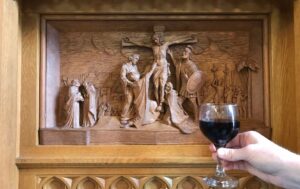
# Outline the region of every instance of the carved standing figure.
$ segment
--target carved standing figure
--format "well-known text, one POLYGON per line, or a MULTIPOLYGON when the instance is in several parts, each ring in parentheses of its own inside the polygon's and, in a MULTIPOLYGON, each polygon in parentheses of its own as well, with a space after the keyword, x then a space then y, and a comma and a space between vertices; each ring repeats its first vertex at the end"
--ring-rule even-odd
POLYGON ((83 115, 83 127, 89 127, 94 126, 97 120, 97 92, 94 86, 91 82, 84 82, 83 85, 84 93, 83 97, 84 96, 83 115))
POLYGON ((134 106, 134 110, 135 110, 133 119, 129 122, 129 126, 134 126, 138 128, 143 125, 154 123, 157 119, 160 113, 156 111, 155 111, 157 107, 157 102, 149 98, 149 80, 153 73, 156 68, 157 64, 153 64, 150 71, 147 72, 144 76, 140 78, 140 75, 133 72, 132 72, 128 75, 128 79, 134 83, 133 86, 133 90, 134 98, 133 102, 134 106))
POLYGON ((195 72, 199 71, 199 69, 195 63, 190 59, 190 55, 192 51, 192 47, 188 45, 184 50, 182 55, 181 57, 181 61, 177 62, 174 57, 172 52, 169 50, 168 52, 176 68, 176 85, 180 95, 182 99, 182 103, 187 99, 192 103, 193 107, 194 117, 194 121, 197 122, 198 120, 198 113, 197 92, 193 93, 189 93, 187 90, 187 86, 188 82, 191 77, 195 72))
POLYGON ((221 67, 217 68, 215 65, 214 68, 213 67, 212 72, 214 72, 214 79, 212 83, 212 85, 215 89, 216 92, 214 98, 214 102, 217 103, 224 103, 225 99, 224 95, 225 85, 225 74, 224 69, 223 71, 221 67))
POLYGON ((80 84, 79 80, 75 79, 71 81, 71 85, 69 88, 68 100, 66 104, 65 109, 67 116, 65 127, 72 128, 80 128, 80 107, 79 103, 80 101, 84 101, 84 99, 82 95, 79 90, 80 84))
POLYGON ((229 86, 225 88, 224 99, 225 97, 225 102, 228 103, 232 103, 233 102, 233 98, 234 94, 233 87, 231 86, 229 86))
POLYGON ((246 117, 247 113, 246 104, 247 106, 247 97, 245 93, 244 93, 242 88, 241 87, 237 87, 236 92, 236 103, 239 107, 239 113, 240 117, 244 117, 242 118, 246 117))
POLYGON ((163 26, 154 26, 154 33, 152 37, 152 40, 153 44, 146 44, 135 42, 132 41, 128 38, 123 39, 122 44, 122 46, 139 46, 149 48, 151 48, 153 52, 153 63, 158 65, 157 66, 157 67, 153 74, 153 79, 155 90, 155 97, 158 104, 157 111, 161 111, 162 109, 162 104, 164 100, 165 85, 167 81, 168 77, 168 63, 166 57, 168 48, 172 45, 177 44, 195 43, 197 41, 194 37, 190 36, 179 39, 175 39, 167 41, 165 41, 164 37, 164 33, 165 27, 163 26))
POLYGON ((129 80, 127 76, 132 73, 132 74, 140 76, 140 74, 139 72, 136 64, 137 64, 139 60, 139 56, 138 54, 134 54, 130 56, 129 57, 129 61, 126 63, 124 63, 121 69, 121 79, 123 87, 124 94, 125 96, 124 103, 121 115, 121 123, 122 127, 127 125, 133 111, 133 97, 134 99, 133 90, 133 82, 129 80))

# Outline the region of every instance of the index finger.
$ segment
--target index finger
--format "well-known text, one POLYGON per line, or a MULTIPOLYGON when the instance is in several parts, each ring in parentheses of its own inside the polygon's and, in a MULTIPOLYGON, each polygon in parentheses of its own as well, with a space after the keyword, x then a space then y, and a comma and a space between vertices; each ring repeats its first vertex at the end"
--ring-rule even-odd
POLYGON ((226 148, 238 148, 242 147, 242 142, 241 140, 243 136, 243 133, 238 133, 237 136, 236 136, 230 141, 226 144, 226 148))

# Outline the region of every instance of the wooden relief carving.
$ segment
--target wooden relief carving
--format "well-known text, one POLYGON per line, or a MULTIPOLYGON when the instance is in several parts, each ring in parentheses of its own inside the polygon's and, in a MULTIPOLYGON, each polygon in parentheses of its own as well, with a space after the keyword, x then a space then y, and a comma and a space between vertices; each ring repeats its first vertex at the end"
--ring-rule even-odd
POLYGON ((176 189, 202 189, 204 188, 199 181, 196 181, 201 179, 197 178, 194 178, 190 176, 186 177, 180 178, 178 184, 177 183, 173 183, 178 185, 177 186, 176 189))
MULTIPOLYGON (((39 178, 37 182, 37 188, 40 189, 102 189, 106 188, 113 189, 171 189, 209 189, 202 181, 202 177, 196 176, 175 176, 171 177, 161 176, 143 176, 139 177, 123 176, 104 177, 100 176, 75 176, 71 177, 51 176, 39 178)), ((260 180, 257 177, 250 176, 246 177, 239 178, 239 185, 237 189, 267 189, 271 187, 268 184, 260 180)))
POLYGON ((171 189, 171 182, 172 182, 169 178, 165 177, 160 178, 155 176, 156 177, 153 177, 147 180, 144 185, 143 189, 171 189))
POLYGON ((242 186, 243 189, 266 189, 268 188, 268 184, 262 181, 256 177, 247 177, 249 178, 245 178, 245 181, 242 186))
POLYGON ((114 176, 116 177, 112 177, 106 180, 109 180, 106 182, 110 189, 137 189, 139 184, 137 179, 133 177, 121 176, 114 176))
POLYGON ((103 189, 99 186, 101 185, 95 180, 91 178, 86 178, 80 182, 76 188, 77 189, 103 189))
POLYGON ((121 21, 115 20, 75 21, 53 20, 46 21, 45 45, 46 57, 45 75, 46 81, 44 88, 46 96, 44 105, 45 113, 45 120, 40 130, 40 144, 47 144, 202 144, 207 142, 197 127, 199 106, 203 103, 237 103, 242 121, 242 130, 255 129, 268 136, 269 130, 266 124, 265 109, 264 105, 266 93, 265 88, 264 68, 267 63, 265 57, 263 20, 228 20, 224 19, 216 20, 179 20, 171 21, 155 20, 127 20, 121 21))
POLYGON ((84 176, 82 177, 74 178, 74 179, 71 185, 71 189, 104 189, 105 181, 103 178, 96 177, 92 176, 84 177, 84 176))
POLYGON ((54 176, 53 177, 45 178, 42 179, 40 184, 38 188, 41 189, 71 189, 70 184, 65 180, 68 180, 62 177, 58 177, 54 176))

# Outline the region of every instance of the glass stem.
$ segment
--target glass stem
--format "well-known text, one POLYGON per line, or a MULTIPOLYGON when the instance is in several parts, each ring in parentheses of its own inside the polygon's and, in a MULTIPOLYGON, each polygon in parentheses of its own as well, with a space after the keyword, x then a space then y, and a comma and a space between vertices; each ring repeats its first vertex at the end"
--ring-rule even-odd
POLYGON ((221 163, 221 159, 218 157, 217 156, 217 161, 216 172, 216 176, 221 177, 225 177, 226 175, 225 171, 221 163))

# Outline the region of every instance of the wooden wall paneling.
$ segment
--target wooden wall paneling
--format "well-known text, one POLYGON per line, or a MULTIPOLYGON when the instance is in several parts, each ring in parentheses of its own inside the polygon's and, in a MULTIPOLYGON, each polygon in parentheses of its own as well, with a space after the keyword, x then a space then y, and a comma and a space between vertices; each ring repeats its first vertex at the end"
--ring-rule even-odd
POLYGON ((297 122, 295 126, 294 126, 297 131, 297 143, 298 147, 297 150, 299 154, 300 152, 300 108, 300 85, 299 87, 300 81, 300 2, 299 0, 295 0, 294 3, 294 25, 295 45, 295 70, 296 84, 295 89, 296 87, 296 102, 297 112, 296 116, 297 118, 297 122))
POLYGON ((0 165, 1 169, 0 174, 0 188, 5 188, 18 189, 18 170, 15 164, 15 159, 18 154, 18 142, 19 134, 18 130, 19 120, 19 111, 20 93, 19 89, 20 85, 19 79, 20 65, 20 47, 19 49, 20 39, 19 10, 18 1, 4 0, 0 0, 0 89, 1 93, 0 98, 0 147, 1 151, 0 156, 0 165))
POLYGON ((25 150, 25 146, 30 147, 28 146, 34 147, 37 143, 37 138, 36 131, 39 125, 39 75, 39 63, 40 51, 38 50, 39 46, 39 14, 23 14, 22 17, 22 64, 21 97, 21 142, 21 155, 24 148, 25 150))
MULTIPOLYGON (((39 122, 39 101, 38 97, 39 91, 39 23, 38 13, 58 14, 95 13, 102 13, 108 10, 112 13, 120 12, 127 13, 139 10, 149 13, 163 11, 184 13, 191 9, 198 13, 263 13, 270 14, 271 21, 270 26, 270 60, 270 83, 271 125, 273 129, 273 140, 292 150, 296 149, 297 135, 295 131, 296 119, 295 91, 299 97, 299 90, 296 86, 295 79, 299 80, 299 76, 295 76, 299 71, 299 64, 294 65, 293 31, 292 0, 282 2, 272 1, 274 3, 273 10, 271 10, 270 1, 235 1, 220 3, 206 3, 200 0, 194 7, 192 0, 183 5, 179 3, 178 7, 171 10, 165 5, 160 9, 156 9, 161 4, 155 1, 143 3, 137 10, 135 5, 124 2, 113 6, 106 3, 99 4, 96 0, 86 3, 76 0, 71 2, 64 0, 59 3, 53 0, 37 1, 24 0, 23 31, 22 36, 24 40, 22 46, 23 53, 22 64, 22 71, 21 138, 21 156, 17 161, 21 170, 20 181, 20 188, 35 188, 37 175, 48 176, 64 176, 68 177, 68 173, 64 173, 65 168, 79 167, 71 171, 81 176, 103 175, 103 171, 93 172, 91 167, 109 167, 108 170, 115 166, 119 167, 115 175, 130 174, 130 168, 138 166, 142 167, 153 166, 153 172, 144 175, 160 175, 165 176, 173 170, 167 168, 163 171, 156 169, 160 166, 172 167, 181 171, 177 175, 182 176, 183 172, 193 175, 193 167, 201 168, 201 174, 212 173, 214 165, 206 146, 195 146, 191 145, 181 146, 164 145, 153 147, 144 145, 136 146, 109 145, 105 146, 37 146, 37 130, 39 122), (120 171, 120 167, 126 166, 125 171, 120 171), (234 7, 233 3, 238 3, 234 7)), ((111 173, 106 171, 105 175, 111 173)), ((296 60, 298 55, 296 51, 296 60)))
POLYGON ((292 35, 294 31, 293 24, 293 1, 273 1, 273 10, 271 16, 271 51, 270 80, 271 116, 271 121, 273 132, 272 140, 291 150, 296 150, 297 142, 297 132, 295 132, 296 118, 295 87, 295 83, 294 44, 294 35, 292 35))

